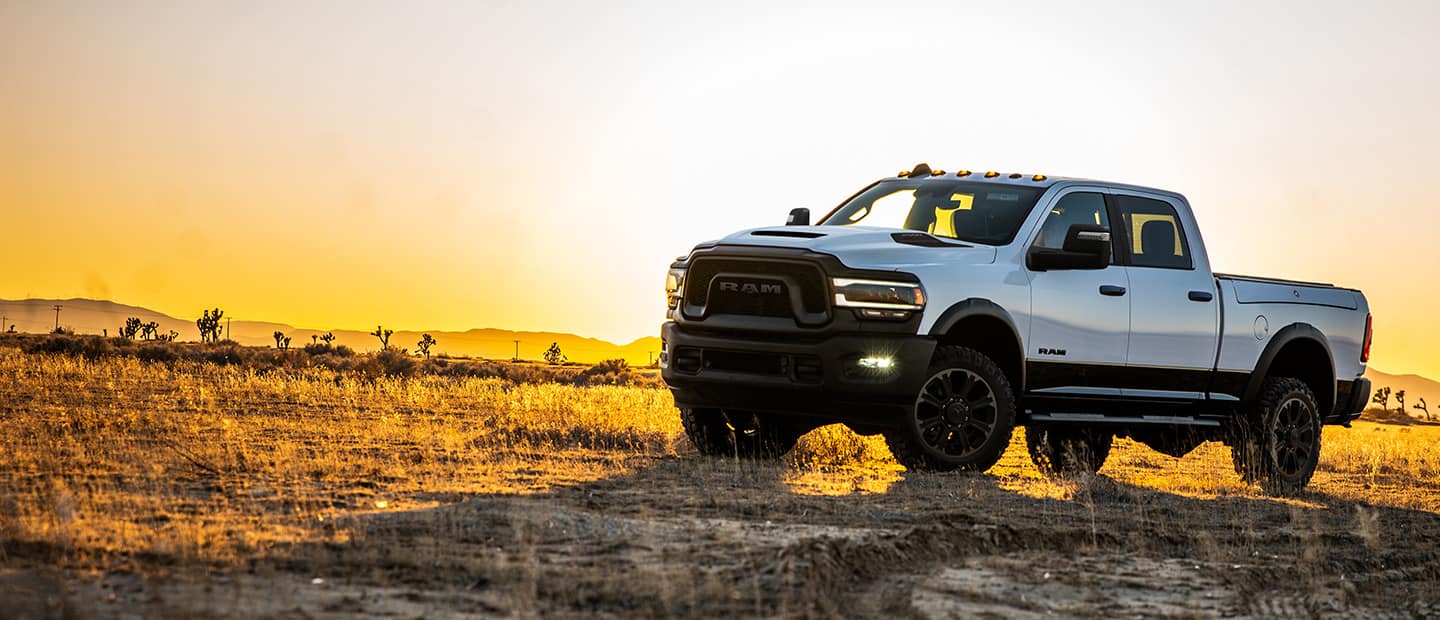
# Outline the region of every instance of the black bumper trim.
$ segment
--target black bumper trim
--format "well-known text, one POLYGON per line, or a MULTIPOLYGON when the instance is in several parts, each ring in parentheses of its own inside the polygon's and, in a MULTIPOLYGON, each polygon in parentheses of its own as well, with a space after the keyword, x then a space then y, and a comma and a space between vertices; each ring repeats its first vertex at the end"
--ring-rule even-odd
POLYGON ((693 333, 670 321, 662 327, 662 377, 670 387, 678 408, 731 408, 818 419, 823 422, 846 422, 871 425, 894 425, 908 411, 924 380, 937 341, 927 336, 872 333, 842 333, 818 340, 754 339, 729 338, 715 333, 693 333), (893 371, 883 372, 860 370, 855 362, 862 356, 888 356, 894 360, 893 371), (757 360, 751 368, 734 362, 738 360, 757 360), (707 355, 725 363, 704 364, 707 355))

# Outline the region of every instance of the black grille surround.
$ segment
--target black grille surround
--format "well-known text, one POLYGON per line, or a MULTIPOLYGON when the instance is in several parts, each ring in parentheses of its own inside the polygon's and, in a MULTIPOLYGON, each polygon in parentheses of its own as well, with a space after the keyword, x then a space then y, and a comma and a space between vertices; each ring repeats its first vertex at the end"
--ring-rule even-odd
POLYGON ((799 248, 717 244, 698 248, 688 257, 671 267, 687 269, 683 295, 678 308, 670 314, 681 328, 692 332, 736 338, 777 338, 793 342, 809 341, 844 333, 916 334, 923 313, 916 312, 906 321, 861 320, 851 308, 833 306, 834 292, 830 278, 862 279, 920 283, 914 274, 895 271, 854 269, 845 265, 835 256, 799 248))
POLYGON ((703 256, 693 260, 687 270, 683 309, 688 317, 697 318, 718 314, 744 315, 794 318, 798 325, 812 326, 821 325, 829 321, 829 304, 827 298, 830 286, 818 264, 802 260, 747 258, 724 256, 703 256))

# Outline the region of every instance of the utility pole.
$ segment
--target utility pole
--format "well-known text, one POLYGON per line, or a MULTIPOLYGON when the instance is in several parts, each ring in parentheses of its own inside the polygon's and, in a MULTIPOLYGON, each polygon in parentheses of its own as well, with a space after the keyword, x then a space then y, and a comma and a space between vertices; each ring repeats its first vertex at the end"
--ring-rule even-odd
POLYGON ((56 314, 55 323, 55 330, 58 331, 58 318, 61 310, 63 306, 61 304, 57 304, 53 306, 56 314))
POLYGON ((227 317, 226 332, 226 340, 231 340, 230 333, 230 324, 233 317, 227 317))
POLYGON ((520 340, 517 339, 513 341, 515 345, 515 354, 511 361, 519 361, 519 348, 520 340))
POLYGON ((8 316, 0 315, 0 333, 8 333, 9 329, 8 326, 8 316))

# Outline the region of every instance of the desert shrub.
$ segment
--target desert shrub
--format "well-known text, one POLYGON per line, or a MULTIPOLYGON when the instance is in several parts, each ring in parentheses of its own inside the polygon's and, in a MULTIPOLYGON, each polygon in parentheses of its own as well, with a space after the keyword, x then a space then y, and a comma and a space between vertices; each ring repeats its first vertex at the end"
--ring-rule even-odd
POLYGON ((345 345, 334 345, 322 342, 318 344, 314 343, 304 346, 303 351, 311 356, 328 355, 333 355, 339 357, 353 357, 355 354, 354 350, 345 345))
POLYGON ((398 349, 384 349, 378 352, 366 356, 355 366, 356 370, 370 377, 408 377, 414 375, 417 363, 402 350, 398 349))
MULTIPOLYGON (((143 361, 152 362, 159 362, 170 363, 182 358, 181 354, 175 346, 170 346, 163 344, 147 344, 139 347, 134 347, 133 353, 134 357, 143 361)), ((124 342, 131 342, 128 339, 124 342)))
POLYGON ((28 341, 24 347, 25 351, 29 353, 41 353, 62 354, 78 356, 88 359, 98 359, 111 354, 114 350, 109 341, 101 336, 78 336, 71 334, 54 333, 43 338, 28 341))
POLYGON ((249 361, 253 355, 246 348, 233 341, 226 340, 202 349, 199 360, 222 366, 229 365, 242 365, 249 361))
POLYGON ((578 386, 601 385, 631 385, 635 383, 637 378, 624 359, 609 359, 598 363, 577 373, 571 378, 570 382, 578 386))

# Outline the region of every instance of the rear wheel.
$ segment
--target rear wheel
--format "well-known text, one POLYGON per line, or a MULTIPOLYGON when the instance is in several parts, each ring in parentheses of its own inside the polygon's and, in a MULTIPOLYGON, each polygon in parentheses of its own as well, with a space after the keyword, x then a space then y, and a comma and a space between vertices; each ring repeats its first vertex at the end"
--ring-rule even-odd
POLYGON ((1097 429, 1072 426, 1051 426, 1037 425, 1027 427, 1025 432, 1028 451, 1032 461, 1044 473, 1054 476, 1066 476, 1084 473, 1096 473, 1103 465, 1113 444, 1113 433, 1097 429))
POLYGON ((930 364, 929 377, 923 385, 903 426, 885 433, 886 441, 898 462, 912 470, 948 471, 956 469, 985 471, 996 463, 1008 445, 1014 427, 1015 401, 1008 379, 992 359, 977 351, 959 346, 942 346, 937 349, 930 364))
POLYGON ((1236 470, 1248 482, 1258 483, 1267 493, 1279 495, 1298 492, 1308 484, 1318 464, 1321 441, 1321 423, 1315 398, 1309 386, 1298 379, 1281 377, 1266 379, 1261 389, 1260 396, 1254 407, 1237 425, 1232 443, 1232 459, 1236 470))
POLYGON ((751 412, 710 408, 680 409, 681 422, 687 437, 703 456, 726 456, 742 458, 778 458, 791 450, 803 433, 779 420, 751 412))

